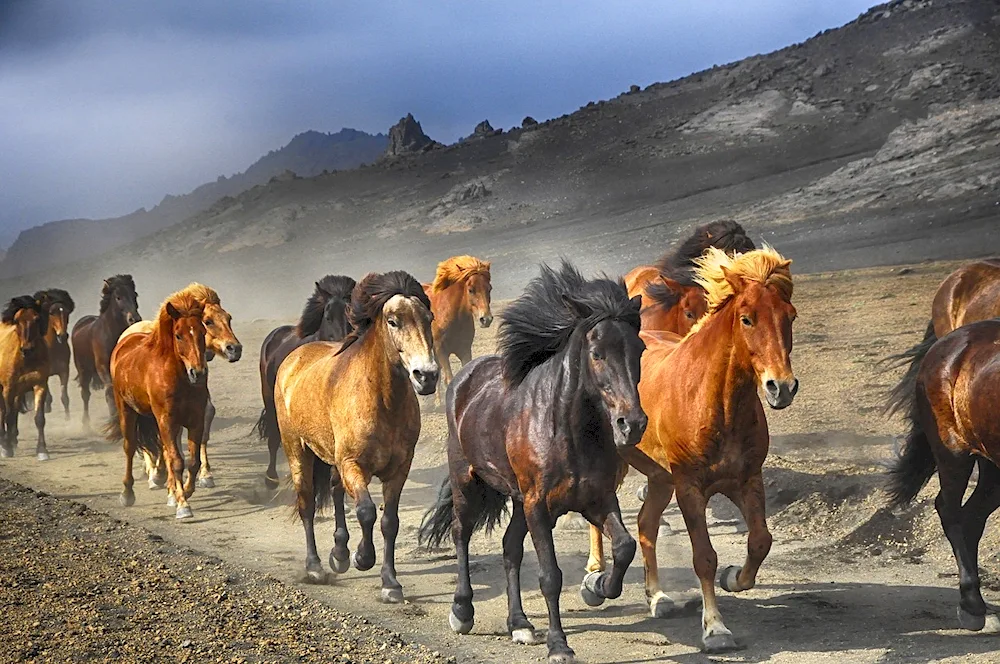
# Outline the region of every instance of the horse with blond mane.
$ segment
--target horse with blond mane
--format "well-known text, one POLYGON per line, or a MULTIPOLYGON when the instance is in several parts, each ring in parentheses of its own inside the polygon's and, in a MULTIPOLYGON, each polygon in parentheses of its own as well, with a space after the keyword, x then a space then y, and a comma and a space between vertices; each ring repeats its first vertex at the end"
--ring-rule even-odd
POLYGON ((126 335, 115 347, 111 359, 111 390, 117 413, 104 430, 110 441, 122 440, 126 463, 120 502, 126 508, 134 504, 132 466, 135 452, 141 449, 154 459, 163 453, 167 464, 168 506, 176 506, 176 518, 181 519, 194 516, 187 501, 193 493, 200 468, 208 397, 204 313, 203 304, 192 295, 183 291, 170 297, 161 305, 152 332, 126 335), (189 474, 184 482, 184 460, 176 443, 182 427, 188 430, 189 474))
POLYGON ((441 369, 442 387, 435 395, 435 404, 440 405, 441 395, 453 378, 450 361, 452 355, 456 356, 464 367, 472 358, 472 348, 477 323, 481 328, 489 328, 493 320, 491 309, 491 263, 472 256, 464 255, 452 257, 438 264, 434 282, 422 285, 430 301, 434 318, 432 326, 436 358, 441 369))
MULTIPOLYGON (((64 407, 66 418, 70 417, 68 390, 71 355, 68 341, 69 317, 75 308, 75 303, 69 293, 62 289, 53 288, 36 292, 33 297, 47 310, 49 323, 45 335, 45 340, 48 352, 50 366, 49 375, 59 377, 61 385, 61 402, 64 407)), ((46 401, 46 413, 51 412, 52 394, 49 390, 46 401)))
MULTIPOLYGON (((167 300, 190 295, 203 306, 203 323, 205 327, 206 360, 210 361, 217 355, 224 357, 231 363, 239 360, 242 353, 242 346, 231 327, 232 316, 221 306, 221 300, 217 292, 211 288, 198 283, 193 283, 172 295, 167 300)), ((201 468, 197 481, 198 488, 211 488, 215 486, 207 451, 211 428, 216 412, 213 402, 209 396, 206 409, 204 436, 201 447, 201 468)), ((146 449, 142 450, 150 489, 163 488, 166 476, 166 470, 163 455, 153 458, 146 449)), ((123 332, 118 341, 136 333, 148 334, 153 332, 156 326, 155 321, 141 321, 132 325, 123 332)))
POLYGON ((378 511, 367 487, 374 476, 381 480, 384 509, 381 525, 384 544, 381 601, 391 603, 403 602, 403 593, 395 571, 395 542, 399 526, 398 510, 401 493, 409 472, 421 426, 420 407, 414 392, 427 396, 435 391, 439 373, 433 352, 430 303, 419 283, 406 272, 398 271, 368 275, 354 288, 348 316, 354 330, 341 342, 314 341, 295 348, 280 365, 276 376, 274 398, 278 425, 296 492, 298 513, 303 524, 306 542, 306 573, 312 581, 326 578, 317 551, 314 530, 315 512, 332 498, 335 507, 336 527, 329 563, 336 573, 345 573, 350 566, 344 492, 351 494, 362 529, 362 539, 352 558, 356 568, 365 572, 377 562, 372 533, 378 511))
MULTIPOLYGON (((636 450, 621 449, 620 456, 648 478, 648 493, 638 516, 639 540, 644 559, 646 594, 653 617, 666 617, 682 607, 660 590, 655 546, 662 514, 675 494, 692 543, 694 570, 700 581, 703 606, 703 644, 706 651, 715 652, 734 648, 735 642, 718 609, 714 586, 718 560, 709 538, 705 512, 709 497, 722 492, 740 509, 748 528, 748 552, 744 566, 724 568, 719 580, 722 589, 735 593, 753 588, 758 570, 770 549, 772 539, 766 525, 761 470, 769 448, 769 432, 757 387, 762 387, 769 407, 780 410, 791 404, 799 385, 791 370, 792 324, 797 312, 791 303, 793 286, 788 260, 766 245, 762 249, 731 256, 713 246, 696 263, 695 281, 707 292, 708 311, 683 339, 667 333, 642 333, 647 349, 642 358, 639 394, 650 423, 636 450)), ((592 529, 588 577, 604 569, 603 542, 599 532, 592 529)))
POLYGON ((49 459, 45 437, 45 402, 47 394, 50 365, 45 335, 48 329, 48 312, 43 303, 31 296, 25 295, 11 299, 0 315, 0 457, 12 457, 17 446, 18 422, 23 395, 29 392, 34 393, 35 421, 38 433, 36 452, 38 460, 44 461, 49 459))

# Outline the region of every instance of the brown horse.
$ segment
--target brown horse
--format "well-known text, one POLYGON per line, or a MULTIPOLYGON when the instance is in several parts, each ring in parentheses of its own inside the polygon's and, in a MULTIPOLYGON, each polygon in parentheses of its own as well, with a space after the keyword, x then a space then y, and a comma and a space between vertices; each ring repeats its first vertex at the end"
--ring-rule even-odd
POLYGON ((472 347, 477 323, 482 328, 489 328, 493 320, 491 309, 491 263, 468 255, 452 257, 438 264, 434 281, 430 284, 424 284, 423 288, 431 302, 431 307, 434 314, 433 331, 437 361, 440 367, 442 380, 441 389, 435 395, 435 404, 440 405, 440 396, 452 379, 450 359, 452 355, 456 356, 464 367, 472 358, 472 347))
MULTIPOLYGON (((222 306, 218 293, 213 289, 198 283, 192 283, 184 289, 173 294, 168 299, 189 295, 199 302, 203 309, 203 323, 205 327, 206 360, 210 361, 217 355, 225 358, 231 363, 239 360, 242 353, 242 346, 231 327, 232 316, 222 306)), ((215 486, 207 451, 211 428, 216 412, 210 396, 206 408, 206 416, 203 441, 201 447, 201 469, 197 481, 198 488, 211 488, 215 486)), ((163 488, 166 477, 165 457, 154 458, 144 449, 144 462, 150 489, 163 488)), ((127 328, 118 341, 131 334, 153 332, 156 325, 155 321, 140 321, 127 328)))
POLYGON ((45 400, 48 393, 48 382, 50 366, 45 336, 49 326, 47 308, 32 296, 25 295, 11 299, 0 316, 0 398, 0 434, 0 457, 12 457, 17 444, 18 429, 17 424, 22 396, 31 391, 34 395, 35 421, 38 433, 36 453, 39 462, 49 459, 45 437, 45 400))
MULTIPOLYGON (((45 337, 50 365, 49 376, 59 376, 61 387, 61 401, 65 411, 66 419, 70 418, 68 389, 71 354, 68 342, 69 317, 75 308, 75 303, 67 291, 60 289, 49 289, 36 292, 34 296, 47 310, 49 322, 45 337)), ((51 412, 52 393, 48 391, 46 403, 46 412, 51 412)))
POLYGON ((931 318, 928 324, 922 341, 905 352, 885 358, 882 363, 888 371, 907 365, 907 370, 898 384, 889 394, 886 401, 885 412, 890 415, 908 411, 921 362, 928 351, 936 341, 963 325, 1000 316, 1000 257, 973 262, 963 266, 949 275, 938 288, 932 303, 931 318))
POLYGON ((313 519, 317 508, 333 497, 337 525, 329 563, 336 572, 346 572, 349 566, 348 535, 343 499, 345 490, 353 498, 363 537, 352 559, 357 570, 372 569, 376 558, 372 535, 377 511, 368 489, 372 476, 381 479, 384 508, 381 527, 385 545, 381 597, 383 602, 402 602, 403 594, 395 572, 395 541, 399 526, 398 510, 401 491, 408 475, 420 429, 420 409, 414 390, 424 396, 434 392, 440 372, 433 353, 430 303, 419 283, 404 271, 367 275, 353 291, 349 317, 354 329, 342 343, 316 341, 299 346, 279 365, 274 398, 280 434, 297 494, 297 507, 306 534, 306 573, 312 581, 326 577, 317 553, 313 519))
POLYGON ((504 567, 507 571, 508 631, 515 643, 536 643, 537 636, 521 605, 520 572, 525 534, 530 533, 538 557, 540 587, 548 608, 548 652, 550 664, 574 661, 563 630, 558 606, 563 577, 555 556, 552 531, 558 517, 570 511, 579 512, 613 539, 614 563, 611 572, 587 575, 580 592, 591 607, 620 596, 624 575, 635 554, 636 543, 624 527, 615 491, 619 449, 637 444, 647 424, 637 390, 643 345, 639 338, 640 298, 629 299, 623 283, 601 278, 588 281, 566 261, 558 272, 545 266, 519 299, 501 315, 500 354, 478 358, 460 372, 447 394, 449 429, 448 451, 449 475, 444 481, 436 504, 426 512, 419 537, 434 547, 451 533, 460 571, 448 624, 458 633, 467 634, 475 624, 469 565, 469 542, 476 529, 497 525, 510 498, 515 508, 503 540, 504 567))
MULTIPOLYGON (((768 404, 776 410, 790 405, 799 387, 791 370, 792 322, 797 314, 791 303, 792 283, 788 261, 767 246, 760 250, 732 256, 712 247, 697 262, 696 280, 706 291, 710 310, 682 341, 671 335, 642 333, 648 349, 642 358, 642 378, 639 387, 643 408, 649 416, 649 425, 638 449, 643 455, 622 449, 621 456, 648 478, 648 494, 638 516, 639 539, 645 564, 646 592, 654 618, 669 615, 679 607, 660 590, 655 547, 661 516, 675 492, 692 543, 695 572, 700 581, 703 604, 703 646, 708 651, 721 651, 736 645, 717 608, 714 585, 718 559, 709 539, 705 511, 708 499, 717 492, 728 496, 741 511, 748 526, 748 556, 742 568, 729 567, 722 571, 720 586, 734 593, 754 587, 756 574, 772 543, 764 515, 764 489, 760 471, 769 448, 769 434, 757 387, 762 387, 768 404)), ((590 570, 603 568, 602 538, 592 530, 590 570)))
POLYGON ((1000 321, 994 319, 966 324, 943 337, 927 350, 918 367, 912 389, 901 406, 906 408, 909 430, 902 451, 890 469, 888 492, 892 506, 901 507, 913 501, 936 471, 941 485, 934 504, 958 565, 960 597, 957 620, 963 629, 978 631, 989 625, 991 632, 1000 631, 1000 619, 995 608, 986 604, 981 593, 978 551, 987 519, 1000 505, 1000 426, 996 414, 996 406, 1000 397, 1000 321), (979 474, 975 490, 962 505, 973 467, 978 464, 979 474))
POLYGON ((111 358, 112 393, 117 411, 105 430, 110 440, 123 440, 126 464, 120 501, 126 508, 134 504, 132 466, 135 452, 141 448, 155 458, 162 453, 167 461, 168 505, 176 505, 176 518, 181 519, 193 516, 187 500, 193 493, 201 462, 200 448, 204 436, 205 414, 208 400, 204 313, 201 303, 188 293, 169 297, 159 309, 153 332, 128 335, 117 344, 111 358), (189 474, 184 483, 184 460, 176 443, 182 426, 188 430, 189 474))
MULTIPOLYGON (((83 405, 83 421, 85 428, 90 426, 89 403, 92 387, 108 388, 111 384, 110 365, 112 353, 122 332, 130 325, 142 319, 138 314, 137 295, 132 275, 122 274, 110 277, 103 282, 99 316, 90 315, 82 317, 75 323, 71 335, 72 353, 77 372, 77 380, 80 386, 83 405)), ((110 415, 114 415, 114 400, 109 389, 105 393, 110 415)))
POLYGON ((269 463, 264 480, 268 489, 277 489, 279 480, 276 467, 278 450, 281 446, 281 438, 278 428, 274 403, 274 389, 278 368, 290 352, 301 345, 314 341, 342 341, 352 329, 346 315, 356 281, 351 277, 339 275, 327 275, 315 283, 315 290, 308 300, 297 324, 277 327, 266 336, 261 347, 259 368, 260 372, 263 407, 255 428, 258 438, 268 440, 269 463))

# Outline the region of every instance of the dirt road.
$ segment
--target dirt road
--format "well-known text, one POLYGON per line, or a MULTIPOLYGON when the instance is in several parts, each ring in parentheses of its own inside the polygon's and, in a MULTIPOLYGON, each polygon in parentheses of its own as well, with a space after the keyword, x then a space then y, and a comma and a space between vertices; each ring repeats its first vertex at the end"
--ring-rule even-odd
MULTIPOLYGON (((794 367, 803 387, 791 409, 768 413, 774 443, 765 471, 774 548, 761 571, 758 588, 739 596, 721 596, 722 615, 745 649, 711 660, 759 662, 996 662, 999 639, 955 630, 956 569, 924 492, 922 504, 898 516, 881 509, 879 466, 903 426, 880 418, 878 399, 892 378, 876 374, 875 361, 920 339, 934 289, 953 264, 933 264, 906 272, 886 268, 797 277, 794 301, 800 314, 795 330, 794 367)), ((419 449, 403 499, 398 561, 407 604, 387 607, 378 603, 378 567, 366 574, 352 570, 322 586, 304 585, 303 531, 292 515, 288 488, 271 493, 262 483, 267 447, 249 435, 261 407, 255 352, 273 321, 234 324, 249 352, 237 365, 213 363, 211 380, 218 413, 210 448, 217 488, 197 491, 191 501, 196 518, 178 524, 162 492, 137 488, 137 505, 126 510, 118 505, 123 463, 120 450, 79 429, 79 397, 72 393, 73 418, 67 423, 59 412, 50 415, 50 462, 40 463, 33 458, 33 426, 24 419, 18 458, 0 461, 0 476, 107 513, 175 544, 162 554, 186 566, 188 548, 248 570, 276 577, 298 593, 340 612, 362 615, 416 643, 468 662, 536 662, 544 659, 545 647, 512 647, 504 631, 506 607, 499 535, 474 537, 472 549, 477 625, 470 636, 454 636, 446 626, 456 570, 451 550, 427 552, 416 546, 416 528, 444 473, 444 417, 427 409, 419 449)), ((587 550, 587 531, 572 519, 562 522, 555 541, 566 581, 562 601, 569 643, 585 662, 708 661, 699 651, 701 621, 695 616, 658 621, 647 617, 641 582, 642 566, 638 558, 628 572, 624 596, 596 610, 584 606, 577 593, 587 550)), ((688 539, 675 506, 667 510, 658 549, 662 581, 672 591, 694 591, 688 539)), ((745 545, 743 526, 732 506, 719 498, 712 503, 711 533, 722 565, 741 562, 745 545)), ((523 573, 525 608, 537 627, 544 628, 544 603, 537 587, 537 564, 529 550, 523 573)), ((983 546, 988 595, 1000 590, 989 570, 1000 567, 993 525, 983 546)), ((628 525, 634 529, 639 478, 631 475, 620 494, 628 525)), ((108 535, 119 548, 151 546, 141 530, 124 528, 108 535)), ((323 626, 325 615, 319 609, 295 621, 306 631, 323 626)), ((321 547, 332 544, 332 521, 324 518, 316 527, 321 547)), ((491 352, 496 328, 478 337, 476 353, 491 352)), ((210 585, 219 573, 215 567, 183 572, 195 584, 202 571, 210 585)), ((277 660, 299 653, 289 646, 270 655, 277 660)), ((301 643, 323 648, 324 636, 301 643)), ((352 544, 360 537, 352 519, 352 544)), ((39 567, 45 574, 59 575, 55 568, 39 567)), ((129 592, 124 574, 119 592, 129 592)))

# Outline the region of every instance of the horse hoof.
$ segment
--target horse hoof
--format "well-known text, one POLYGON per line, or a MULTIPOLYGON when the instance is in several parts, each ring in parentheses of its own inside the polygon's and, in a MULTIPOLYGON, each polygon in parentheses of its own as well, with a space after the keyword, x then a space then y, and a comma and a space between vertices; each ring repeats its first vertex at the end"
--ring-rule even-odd
POLYGON ((124 507, 130 507, 134 505, 135 501, 135 497, 134 493, 130 491, 128 492, 123 491, 119 496, 119 500, 120 504, 124 507))
POLYGON ((545 638, 539 638, 539 636, 533 628, 528 627, 512 630, 511 635, 513 643, 523 645, 536 645, 543 642, 545 638))
POLYGON ((703 640, 703 650, 707 653, 720 653, 737 649, 737 644, 730 631, 724 628, 704 635, 703 640))
POLYGON ((467 621, 463 621, 456 616, 452 610, 449 615, 449 625, 454 633, 464 635, 470 633, 474 625, 474 618, 467 621))
POLYGON ((0 458, 14 458, 14 453, 12 448, 4 447, 0 447, 0 458))
POLYGON ((679 600, 675 600, 662 592, 658 592, 654 597, 650 599, 650 613, 653 618, 661 619, 678 617, 696 613, 701 604, 701 600, 700 595, 688 598, 683 598, 679 600))
POLYGON ((190 507, 185 505, 177 508, 176 513, 176 518, 180 519, 193 518, 193 512, 190 507))
POLYGON ((50 458, 48 453, 46 452, 41 452, 37 454, 37 460, 40 461, 48 461, 50 458))
POLYGON ((572 650, 568 649, 565 651, 557 652, 549 654, 548 659, 548 664, 573 664, 575 661, 575 654, 572 650))
POLYGON ((148 488, 151 490, 158 490, 164 488, 164 484, 160 482, 159 483, 155 477, 150 477, 148 480, 148 488))
POLYGON ((724 590, 732 593, 741 592, 743 589, 739 587, 738 578, 741 571, 741 567, 732 565, 724 568, 719 575, 719 585, 724 590))
POLYGON ((591 607, 597 607, 602 605, 606 599, 597 592, 597 584, 602 572, 594 572, 587 573, 582 581, 580 589, 580 594, 585 604, 591 607))
POLYGON ((312 584, 319 584, 321 585, 326 583, 326 573, 320 568, 307 568, 306 573, 305 582, 312 584))
POLYGON ((398 588, 382 588, 380 596, 380 602, 387 604, 401 604, 404 600, 402 589, 398 588))
POLYGON ((279 480, 276 478, 272 478, 266 475, 265 474, 264 481, 266 488, 272 490, 276 490, 279 486, 279 480))
POLYGON ((166 504, 169 507, 175 507, 177 506, 177 502, 175 497, 173 494, 169 494, 167 499, 166 504))
POLYGON ((640 501, 644 502, 648 494, 648 483, 641 486, 636 492, 637 497, 640 501))
POLYGON ((352 557, 353 563, 355 568, 360 571, 365 571, 369 570, 374 567, 375 561, 373 555, 371 561, 362 561, 359 557, 359 551, 355 551, 354 555, 352 557))
POLYGON ((958 619, 960 627, 965 630, 977 632, 983 630, 986 624, 986 614, 978 616, 970 613, 959 607, 958 610, 958 619))
POLYGON ((349 570, 351 562, 349 555, 341 560, 336 558, 331 551, 329 559, 329 565, 334 572, 338 574, 344 574, 349 570))
POLYGON ((207 489, 215 488, 214 478, 210 477, 202 477, 198 479, 196 484, 197 488, 207 489))

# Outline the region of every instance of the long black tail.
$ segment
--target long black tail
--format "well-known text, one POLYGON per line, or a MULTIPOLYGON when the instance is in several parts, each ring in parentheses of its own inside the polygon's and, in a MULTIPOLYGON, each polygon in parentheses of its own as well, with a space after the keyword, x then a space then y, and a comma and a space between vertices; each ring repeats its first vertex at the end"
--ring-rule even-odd
MULTIPOLYGON (((418 534, 418 542, 428 548, 438 548, 451 533, 454 519, 453 494, 450 478, 445 477, 441 485, 436 502, 424 515, 418 534)), ((469 498, 470 508, 478 508, 474 513, 475 518, 473 528, 473 533, 484 528, 488 534, 500 524, 502 517, 508 513, 508 496, 495 490, 477 477, 473 477, 469 487, 471 491, 469 498)))
POLYGON ((923 359, 937 340, 934 328, 933 321, 929 321, 922 341, 905 352, 887 357, 880 362, 884 372, 908 365, 906 372, 898 384, 888 393, 884 407, 884 414, 890 416, 900 412, 909 413, 912 409, 916 386, 917 376, 923 359))
MULTIPOLYGON (((139 447, 147 450, 156 457, 160 451, 160 441, 158 425, 153 417, 140 415, 137 419, 137 442, 139 447)), ((120 418, 116 415, 108 419, 102 430, 108 442, 122 442, 124 438, 120 425, 120 418)))
POLYGON ((262 440, 270 440, 273 435, 276 439, 280 437, 276 416, 277 415, 265 406, 253 428, 253 434, 262 440))
POLYGON ((920 422, 919 414, 920 402, 925 401, 917 392, 917 385, 909 396, 907 417, 910 427, 901 451, 897 450, 896 457, 891 464, 888 471, 887 493, 891 507, 902 507, 912 502, 936 471, 936 462, 929 439, 920 422))
POLYGON ((318 458, 315 458, 313 464, 313 482, 316 505, 317 512, 321 512, 329 505, 332 500, 332 488, 331 479, 332 477, 331 466, 325 463, 318 458))

